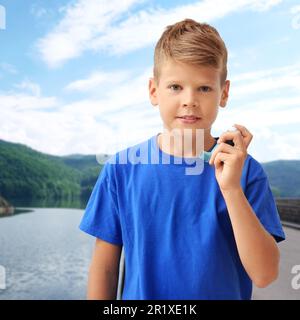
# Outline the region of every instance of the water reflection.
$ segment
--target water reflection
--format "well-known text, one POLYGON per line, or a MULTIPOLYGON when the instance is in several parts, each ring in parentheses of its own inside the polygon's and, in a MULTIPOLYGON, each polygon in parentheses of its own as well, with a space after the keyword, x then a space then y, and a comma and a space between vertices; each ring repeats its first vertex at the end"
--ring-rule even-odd
POLYGON ((94 243, 94 239, 81 232, 78 227, 83 213, 82 209, 32 208, 32 212, 25 214, 20 214, 0 219, 0 264, 6 269, 6 290, 0 290, 0 300, 13 299, 85 299, 88 269, 94 243))

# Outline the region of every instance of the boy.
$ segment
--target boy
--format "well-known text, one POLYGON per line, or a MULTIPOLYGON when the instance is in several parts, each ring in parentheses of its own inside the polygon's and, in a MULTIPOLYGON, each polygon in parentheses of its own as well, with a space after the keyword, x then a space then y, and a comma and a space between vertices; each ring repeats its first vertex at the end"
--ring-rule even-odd
POLYGON ((279 251, 276 243, 285 238, 266 174, 259 163, 247 153, 246 149, 252 137, 246 128, 236 125, 238 130, 224 132, 219 139, 211 136, 211 127, 217 116, 219 106, 226 107, 230 85, 227 76, 227 50, 218 32, 208 24, 201 24, 189 18, 167 27, 156 46, 154 57, 154 77, 149 80, 149 93, 151 102, 154 107, 158 106, 165 130, 138 145, 118 152, 115 156, 115 163, 106 162, 92 193, 80 226, 82 230, 96 237, 96 243, 89 274, 88 299, 116 299, 119 263, 122 246, 124 247, 126 273, 122 299, 251 299, 252 282, 259 287, 265 287, 278 277, 279 251), (177 160, 197 158, 200 143, 196 138, 196 130, 202 130, 204 138, 204 151, 212 151, 209 163, 204 162, 201 175, 187 175, 185 169, 191 165, 177 160), (168 155, 171 163, 120 163, 124 157, 139 151, 146 149, 163 157, 168 155), (174 133, 184 136, 185 129, 192 131, 192 147, 183 150, 174 133), (232 140, 233 145, 225 144, 225 140, 232 140))

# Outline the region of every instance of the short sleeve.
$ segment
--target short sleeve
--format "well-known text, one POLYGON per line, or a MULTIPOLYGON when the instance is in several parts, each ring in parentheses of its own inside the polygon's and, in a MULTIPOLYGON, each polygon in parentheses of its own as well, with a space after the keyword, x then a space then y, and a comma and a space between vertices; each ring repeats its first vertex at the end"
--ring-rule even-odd
POLYGON ((123 245, 122 237, 121 226, 117 204, 117 199, 115 190, 113 189, 112 182, 113 177, 110 168, 111 164, 107 162, 101 171, 88 202, 82 219, 79 228, 83 231, 91 235, 113 244, 119 245, 123 245))
POLYGON ((246 185, 245 195, 257 216, 264 227, 274 238, 278 242, 285 240, 285 235, 280 221, 280 217, 277 208, 276 203, 271 190, 268 179, 262 167, 258 163, 258 166, 255 171, 256 171, 253 175, 254 177, 249 184, 246 185))

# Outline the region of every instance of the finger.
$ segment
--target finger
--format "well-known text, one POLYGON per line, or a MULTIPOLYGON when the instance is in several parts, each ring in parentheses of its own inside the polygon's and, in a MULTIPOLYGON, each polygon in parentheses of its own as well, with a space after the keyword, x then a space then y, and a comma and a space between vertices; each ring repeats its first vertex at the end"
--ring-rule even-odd
POLYGON ((211 166, 214 162, 215 158, 218 153, 222 152, 230 154, 230 153, 234 153, 236 150, 235 148, 223 142, 224 143, 221 143, 216 147, 212 153, 210 158, 209 163, 211 166))
POLYGON ((231 156, 230 154, 222 152, 219 152, 216 156, 214 160, 214 165, 216 170, 223 166, 224 162, 228 162, 231 156))
POLYGON ((246 148, 246 147, 241 134, 239 130, 235 130, 237 131, 227 131, 221 134, 221 135, 218 141, 220 142, 224 142, 227 140, 233 140, 234 144, 234 147, 241 150, 245 150, 246 148))
POLYGON ((241 125, 237 124, 234 124, 234 128, 235 127, 239 130, 240 130, 241 133, 243 137, 246 147, 247 149, 249 145, 253 137, 253 136, 249 130, 245 127, 241 125))
POLYGON ((234 124, 233 127, 237 128, 241 133, 243 137, 247 137, 245 136, 249 135, 250 132, 249 131, 246 127, 238 124, 234 124))

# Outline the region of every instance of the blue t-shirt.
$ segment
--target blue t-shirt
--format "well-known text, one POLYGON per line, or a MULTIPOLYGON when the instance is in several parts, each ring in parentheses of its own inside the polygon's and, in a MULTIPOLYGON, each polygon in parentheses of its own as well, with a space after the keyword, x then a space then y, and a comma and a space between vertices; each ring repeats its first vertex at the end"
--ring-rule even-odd
MULTIPOLYGON (((107 242, 124 247, 125 263, 125 279, 122 300, 169 299, 251 299, 252 283, 240 260, 227 208, 216 179, 214 167, 204 161, 202 173, 197 175, 187 175, 185 169, 193 164, 182 161, 178 164, 180 158, 164 153, 157 144, 157 134, 146 141, 117 153, 105 163, 93 190, 80 225, 80 229, 107 242), (140 157, 143 151, 150 150, 149 154, 159 155, 157 163, 145 163, 153 156, 140 157), (136 155, 136 161, 123 161, 130 153, 136 155), (163 164, 161 158, 166 155, 170 157, 170 164, 163 164)), ((241 180, 241 185, 246 196, 255 213, 264 227, 278 242, 285 239, 276 206, 267 177, 261 165, 248 154, 244 164, 241 180)))

